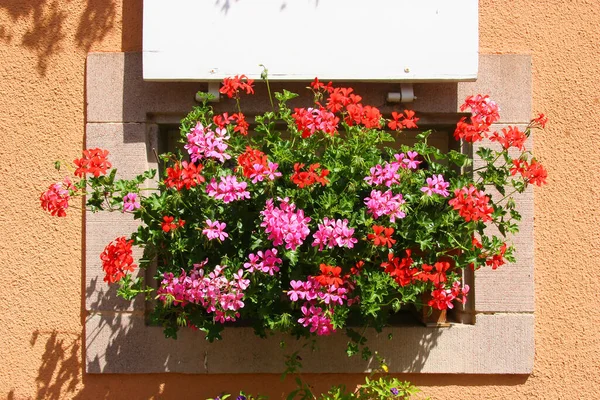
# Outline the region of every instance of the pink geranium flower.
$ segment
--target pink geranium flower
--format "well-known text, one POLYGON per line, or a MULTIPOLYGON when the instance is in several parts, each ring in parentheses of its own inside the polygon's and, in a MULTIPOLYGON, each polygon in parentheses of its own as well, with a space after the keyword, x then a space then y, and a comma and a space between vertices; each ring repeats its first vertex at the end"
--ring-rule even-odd
POLYGON ((247 186, 246 181, 238 182, 236 177, 230 174, 229 176, 221 177, 219 184, 213 177, 207 187, 207 192, 210 197, 213 197, 226 203, 250 198, 250 192, 246 190, 247 186))
POLYGON ((374 216, 376 219, 384 215, 390 216, 390 222, 395 222, 396 218, 402 219, 406 216, 405 212, 400 207, 405 203, 402 194, 394 195, 390 189, 384 193, 374 189, 369 196, 364 201, 368 209, 368 213, 374 216))
POLYGON ((139 196, 135 193, 127 193, 123 198, 123 212, 127 211, 131 212, 141 207, 138 197, 139 196))
POLYGON ((226 224, 216 220, 214 222, 209 219, 205 221, 207 227, 201 232, 210 240, 217 239, 223 241, 228 237, 228 233, 224 232, 226 224))
POLYGON ((446 182, 441 174, 439 174, 426 179, 427 185, 419 189, 425 194, 431 197, 434 193, 446 197, 449 195, 448 189, 449 185, 449 182, 446 182))
POLYGON ((314 239, 312 246, 319 246, 319 251, 322 251, 324 247, 332 248, 336 246, 341 247, 353 248, 358 241, 357 239, 353 237, 354 232, 354 228, 348 228, 348 219, 340 220, 341 219, 336 220, 324 218, 322 224, 318 224, 318 231, 313 235, 314 239))

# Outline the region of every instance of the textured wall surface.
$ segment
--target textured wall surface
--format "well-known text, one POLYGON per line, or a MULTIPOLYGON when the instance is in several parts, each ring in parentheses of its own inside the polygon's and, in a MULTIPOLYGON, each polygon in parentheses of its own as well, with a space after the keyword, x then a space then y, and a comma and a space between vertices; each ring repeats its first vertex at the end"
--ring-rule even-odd
MULTIPOLYGON (((0 398, 81 398, 205 398, 224 389, 245 388, 278 397, 293 385, 289 381, 281 383, 277 375, 200 376, 196 375, 89 375, 83 373, 83 315, 82 212, 73 206, 67 218, 58 220, 43 213, 38 204, 39 193, 53 180, 61 179, 51 165, 55 158, 73 160, 83 147, 85 121, 84 86, 85 58, 88 51, 139 51, 141 47, 141 0, 5 0, 0 3, 0 120, 4 139, 0 148, 0 184, 3 189, 0 219, 0 270, 6 281, 0 290, 0 398)), ((535 192, 535 329, 536 351, 534 370, 530 376, 405 375, 434 399, 497 399, 560 398, 597 399, 600 395, 599 276, 597 262, 600 256, 600 190, 597 183, 600 167, 599 125, 600 119, 600 85, 597 74, 600 63, 600 7, 597 0, 496 1, 484 0, 480 2, 480 46, 482 53, 531 54, 533 61, 533 109, 547 113, 551 121, 546 131, 536 132, 535 151, 549 171, 549 185, 535 192)), ((305 377, 319 389, 334 383, 357 384, 363 376, 325 374, 305 377)), ((407 41, 406 35, 398 38, 398 46, 407 41)))

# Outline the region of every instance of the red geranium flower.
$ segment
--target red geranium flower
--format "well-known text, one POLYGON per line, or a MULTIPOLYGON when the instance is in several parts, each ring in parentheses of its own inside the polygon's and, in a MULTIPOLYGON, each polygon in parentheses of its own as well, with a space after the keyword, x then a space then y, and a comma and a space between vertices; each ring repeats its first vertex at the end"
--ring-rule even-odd
POLYGON ((475 221, 481 220, 485 222, 492 220, 491 215, 493 211, 493 208, 489 206, 489 197, 482 191, 477 189, 471 184, 468 188, 464 187, 461 189, 455 189, 455 198, 449 201, 449 204, 468 222, 472 220, 475 221))
POLYGON ((423 273, 419 275, 419 279, 423 281, 430 281, 436 284, 442 283, 447 281, 446 273, 451 267, 451 263, 447 261, 439 261, 432 266, 427 264, 423 264, 422 267, 423 273))
POLYGON ((188 190, 192 187, 196 186, 197 184, 205 182, 205 178, 200 173, 204 167, 200 164, 197 167, 195 164, 184 161, 180 163, 182 164, 176 163, 173 168, 167 168, 167 178, 165 179, 165 183, 168 188, 176 187, 178 191, 184 187, 188 190))
POLYGON ((350 273, 353 275, 357 275, 360 274, 361 271, 364 266, 365 262, 361 260, 356 263, 354 267, 351 267, 350 273))
POLYGON ((133 259, 132 248, 133 240, 127 240, 124 236, 116 239, 108 245, 106 247, 100 257, 102 261, 102 267, 106 274, 104 281, 109 283, 113 283, 117 282, 123 278, 127 272, 133 272, 137 265, 133 263, 133 259))
POLYGON ((178 220, 175 224, 174 219, 174 217, 170 216, 164 216, 163 218, 163 222, 161 223, 161 227, 164 232, 167 233, 185 225, 185 220, 178 220))
POLYGON ((234 132, 238 132, 245 137, 248 133, 249 129, 249 124, 246 120, 244 114, 240 112, 241 113, 236 113, 231 116, 231 120, 235 122, 236 124, 235 129, 234 127, 234 132))
POLYGON ((58 182, 49 186, 48 190, 42 193, 40 197, 41 207, 45 210, 51 213, 52 216, 65 217, 66 215, 66 211, 69 207, 70 193, 70 189, 74 189, 68 177, 65 177, 63 182, 58 182))
POLYGON ((468 142, 476 142, 481 140, 486 137, 489 130, 489 126, 484 124, 476 123, 469 123, 465 122, 467 117, 462 117, 458 123, 454 133, 454 138, 458 140, 462 139, 468 142))
POLYGON ((301 133, 302 138, 308 138, 318 131, 322 131, 330 135, 336 134, 339 121, 339 118, 332 113, 322 108, 317 109, 315 108, 295 108, 292 116, 296 123, 297 128, 301 133))
POLYGON ((403 258, 395 257, 393 253, 388 253, 388 262, 381 263, 381 267, 385 269, 385 272, 389 274, 400 286, 405 286, 411 283, 415 279, 415 275, 419 272, 416 268, 411 268, 413 261, 410 250, 406 250, 406 257, 403 258))
POLYGON ((253 84, 254 80, 250 79, 245 75, 237 75, 233 78, 229 77, 223 79, 223 87, 220 88, 220 93, 227 95, 229 98, 238 97, 240 90, 244 91, 248 94, 254 94, 253 84))
POLYGON ((337 288, 344 283, 343 279, 340 276, 342 269, 338 266, 329 266, 331 265, 320 264, 321 275, 315 276, 315 280, 323 286, 329 286, 333 285, 337 288))
POLYGON ((409 129, 418 128, 416 122, 418 122, 420 118, 415 118, 415 112, 411 110, 404 110, 404 114, 395 112, 392 112, 392 120, 388 123, 388 127, 393 130, 400 130, 404 128, 409 129))
POLYGON ((330 182, 325 178, 329 174, 328 170, 323 168, 318 171, 321 165, 317 163, 309 165, 309 171, 300 171, 306 164, 296 163, 294 166, 294 173, 291 178, 292 182, 299 186, 301 188, 315 184, 315 183, 319 183, 323 186, 330 182))
POLYGON ((511 147, 515 147, 523 151, 524 149, 524 144, 527 139, 527 135, 516 127, 511 127, 506 128, 502 129, 501 134, 498 132, 494 132, 490 137, 490 141, 496 141, 501 144, 504 149, 508 149, 511 147))
POLYGON ((531 122, 531 126, 537 127, 538 126, 542 128, 545 128, 545 126, 548 121, 548 117, 543 114, 544 113, 539 113, 538 117, 532 120, 531 122))
POLYGON ((390 249, 395 242, 396 244, 396 240, 391 238, 391 236, 394 232, 394 228, 387 228, 383 226, 375 225, 373 227, 374 234, 368 234, 367 237, 370 240, 372 240, 375 246, 386 246, 390 249))
POLYGON ((254 165, 259 165, 267 167, 268 163, 268 157, 264 153, 259 150, 247 146, 246 151, 239 156, 237 160, 240 167, 242 167, 242 173, 246 178, 250 178, 253 173, 255 173, 254 165))
POLYGON ((513 161, 513 166, 510 170, 512 176, 516 175, 516 173, 520 173, 528 183, 531 183, 540 186, 546 184, 547 172, 543 166, 534 159, 532 161, 530 165, 528 162, 523 160, 518 159, 513 161))
POLYGON ((349 104, 353 102, 360 102, 360 96, 355 97, 351 99, 350 96, 353 91, 353 88, 334 88, 330 94, 327 103, 326 108, 333 113, 339 112, 340 111, 349 104))
POLYGON ((311 88, 316 91, 325 91, 329 93, 331 93, 334 89, 331 80, 326 86, 324 83, 320 82, 318 78, 316 76, 314 80, 311 84, 310 83, 311 88))
POLYGON ((498 253, 493 255, 492 257, 486 260, 486 264, 487 266, 491 266, 493 270, 497 269, 500 265, 501 266, 505 264, 504 254, 505 255, 507 248, 507 244, 505 243, 504 242, 500 248, 498 253))
POLYGON ((227 112, 226 112, 221 115, 217 115, 213 116, 213 121, 215 125, 222 129, 227 125, 229 125, 234 118, 233 116, 230 117, 227 112))
POLYGON ((77 176, 82 178, 88 173, 92 174, 96 177, 106 174, 107 169, 111 168, 111 164, 107 159, 109 151, 98 148, 84 150, 82 153, 83 157, 79 159, 75 159, 74 163, 77 167, 74 173, 77 176))

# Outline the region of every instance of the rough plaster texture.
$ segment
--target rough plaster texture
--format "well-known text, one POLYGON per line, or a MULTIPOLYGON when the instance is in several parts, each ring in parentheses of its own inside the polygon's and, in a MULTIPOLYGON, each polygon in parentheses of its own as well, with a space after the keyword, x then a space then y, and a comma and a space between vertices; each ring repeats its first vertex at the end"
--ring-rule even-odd
MULTIPOLYGON (((0 397, 13 399, 44 398, 110 399, 207 397, 224 389, 259 391, 277 398, 293 386, 293 381, 280 382, 278 375, 150 375, 96 375, 83 372, 84 285, 82 272, 83 224, 81 211, 73 208, 66 219, 53 219, 38 210, 38 195, 51 181, 62 178, 52 167, 53 159, 73 160, 83 147, 86 118, 84 84, 86 54, 90 51, 141 51, 141 0, 7 0, 0 3, 0 53, 2 76, 0 83, 1 124, 5 136, 0 150, 2 195, 0 270, 7 281, 0 292, 0 358, 4 361, 0 373, 0 397)), ((600 9, 594 0, 532 2, 527 0, 504 2, 480 0, 480 50, 484 53, 531 54, 533 69, 533 109, 547 113, 551 119, 548 129, 536 135, 536 153, 549 170, 549 186, 535 190, 535 361, 532 375, 401 375, 417 384, 434 399, 558 399, 562 398, 597 399, 600 388, 600 333, 597 260, 600 255, 600 189, 591 183, 599 179, 600 157, 598 126, 600 119, 600 85, 597 78, 597 67, 600 63, 599 31, 600 9)), ((358 384, 363 375, 322 374, 305 376, 318 391, 333 383, 358 384)))

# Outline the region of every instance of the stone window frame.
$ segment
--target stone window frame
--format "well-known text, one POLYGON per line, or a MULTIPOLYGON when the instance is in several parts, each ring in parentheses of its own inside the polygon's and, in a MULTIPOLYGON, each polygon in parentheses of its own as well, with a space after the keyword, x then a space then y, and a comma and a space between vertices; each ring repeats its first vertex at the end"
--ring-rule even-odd
MULTIPOLYGON (((284 368, 282 356, 293 350, 294 341, 290 339, 288 349, 280 349, 281 334, 260 340, 249 328, 226 329, 221 342, 207 343, 200 332, 182 329, 177 340, 165 339, 161 328, 145 324, 145 302, 140 298, 130 303, 116 297, 116 289, 104 283, 99 255, 107 244, 116 237, 130 234, 139 224, 126 214, 86 212, 84 216, 85 326, 85 360, 87 373, 282 373, 284 368)), ((416 326, 387 327, 382 333, 369 332, 369 341, 386 359, 391 373, 528 374, 532 372, 534 356, 533 191, 529 188, 517 201, 522 217, 521 232, 511 239, 516 246, 518 262, 495 270, 481 269, 475 273, 476 286, 471 296, 472 310, 469 316, 476 320, 475 324, 452 324, 448 329, 416 326)), ((189 82, 147 82, 142 79, 142 53, 90 53, 87 58, 86 83, 86 147, 101 147, 110 150, 111 161, 122 177, 131 177, 143 170, 157 167, 152 149, 158 147, 159 123, 176 122, 171 116, 182 115, 194 105, 194 95, 200 84, 189 82)), ((457 114, 460 104, 467 95, 477 93, 490 94, 501 106, 501 119, 495 130, 509 124, 524 128, 532 116, 532 68, 530 55, 481 55, 477 82, 414 84, 417 99, 412 106, 421 113, 457 114)), ((355 357, 349 363, 345 354, 345 341, 335 335, 318 339, 319 352, 302 352, 304 373, 354 373, 369 372, 373 364, 355 357)), ((480 162, 475 155, 474 166, 480 162)))

